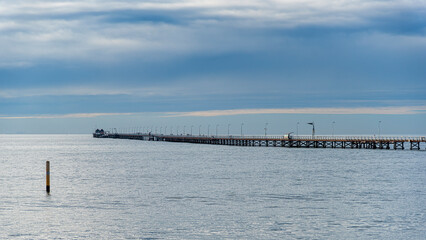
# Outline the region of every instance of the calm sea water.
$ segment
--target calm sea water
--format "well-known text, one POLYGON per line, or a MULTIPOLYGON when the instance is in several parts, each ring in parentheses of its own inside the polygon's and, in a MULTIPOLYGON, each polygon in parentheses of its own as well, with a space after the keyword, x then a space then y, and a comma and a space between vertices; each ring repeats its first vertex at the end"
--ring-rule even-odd
POLYGON ((332 149, 300 149, 253 147, 242 147, 105 139, 94 139, 89 135, 0 135, 0 239, 71 239, 76 238, 99 239, 426 239, 426 152, 412 151, 332 149), (51 161, 51 196, 45 193, 45 160, 51 161))

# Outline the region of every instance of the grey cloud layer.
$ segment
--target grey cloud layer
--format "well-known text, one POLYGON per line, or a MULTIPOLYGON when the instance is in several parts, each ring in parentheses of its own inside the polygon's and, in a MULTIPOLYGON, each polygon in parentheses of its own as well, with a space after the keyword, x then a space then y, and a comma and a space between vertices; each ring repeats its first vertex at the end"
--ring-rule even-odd
POLYGON ((305 0, 289 0, 277 1, 267 0, 143 1, 0 1, 0 112, 14 114, 43 114, 91 112, 194 111, 221 109, 340 107, 415 106, 424 104, 426 67, 426 4, 423 0, 413 1, 406 0, 394 1, 335 0, 329 1, 305 0))
MULTIPOLYGON (((304 34, 303 28, 312 27, 355 29, 359 28, 366 29, 374 27, 374 32, 383 32, 385 37, 390 37, 386 34, 395 35, 389 27, 392 23, 382 26, 385 19, 393 19, 401 24, 401 13, 408 12, 421 15, 426 9, 424 1, 315 1, 311 0, 299 1, 228 1, 220 0, 218 1, 123 1, 118 2, 110 1, 1 1, 0 10, 0 48, 3 53, 0 57, 0 67, 24 67, 35 63, 35 59, 74 59, 94 61, 116 61, 126 57, 130 54, 140 53, 160 56, 165 53, 186 54, 197 52, 251 51, 255 48, 275 48, 270 39, 275 35, 264 35, 258 38, 260 30, 263 34, 265 29, 293 31, 284 35, 304 34), (295 29, 302 29, 294 34, 295 29)), ((418 31, 423 31, 416 39, 421 45, 425 44, 423 18, 420 17, 419 23, 410 24, 418 31)), ((279 36, 278 45, 284 36, 279 36)))

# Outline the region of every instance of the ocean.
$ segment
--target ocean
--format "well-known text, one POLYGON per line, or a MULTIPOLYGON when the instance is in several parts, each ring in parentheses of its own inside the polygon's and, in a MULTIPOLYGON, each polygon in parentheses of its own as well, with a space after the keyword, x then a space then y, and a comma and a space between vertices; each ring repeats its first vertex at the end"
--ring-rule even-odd
POLYGON ((426 151, 409 151, 354 149, 306 149, 228 146, 112 139, 95 139, 90 135, 0 135, 0 239, 426 239, 426 151), (45 191, 45 162, 50 160, 51 190, 50 196, 45 191))

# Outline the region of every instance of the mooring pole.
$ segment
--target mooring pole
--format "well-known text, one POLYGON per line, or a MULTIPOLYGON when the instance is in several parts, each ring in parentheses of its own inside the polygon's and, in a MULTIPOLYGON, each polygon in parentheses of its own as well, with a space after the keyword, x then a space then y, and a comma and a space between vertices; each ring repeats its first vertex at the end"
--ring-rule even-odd
POLYGON ((46 191, 49 195, 50 191, 50 161, 46 161, 46 191))

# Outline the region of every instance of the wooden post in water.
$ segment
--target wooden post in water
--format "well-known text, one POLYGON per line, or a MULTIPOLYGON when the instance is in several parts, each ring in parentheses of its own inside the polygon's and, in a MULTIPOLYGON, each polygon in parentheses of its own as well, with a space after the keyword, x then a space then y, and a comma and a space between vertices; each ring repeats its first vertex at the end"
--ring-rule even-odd
POLYGON ((50 161, 46 161, 46 191, 49 195, 50 191, 50 161))

